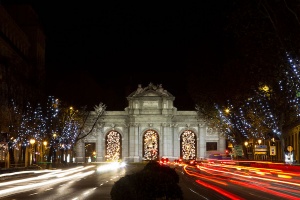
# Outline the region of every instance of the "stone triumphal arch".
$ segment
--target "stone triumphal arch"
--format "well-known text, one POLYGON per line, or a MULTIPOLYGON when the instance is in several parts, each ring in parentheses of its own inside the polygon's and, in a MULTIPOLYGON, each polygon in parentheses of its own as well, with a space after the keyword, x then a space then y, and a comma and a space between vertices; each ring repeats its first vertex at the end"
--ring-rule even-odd
MULTIPOLYGON (((179 111, 173 105, 175 97, 162 87, 162 85, 155 85, 150 83, 146 88, 139 84, 137 89, 127 97, 128 105, 124 111, 105 111, 96 129, 87 137, 79 141, 76 146, 76 162, 96 162, 120 160, 124 160, 130 162, 139 162, 145 160, 154 160, 163 157, 167 157, 171 160, 180 158, 187 159, 200 159, 208 157, 211 154, 225 152, 225 138, 214 128, 207 125, 204 120, 200 118, 195 111, 179 111)), ((93 111, 91 115, 96 115, 93 111)))

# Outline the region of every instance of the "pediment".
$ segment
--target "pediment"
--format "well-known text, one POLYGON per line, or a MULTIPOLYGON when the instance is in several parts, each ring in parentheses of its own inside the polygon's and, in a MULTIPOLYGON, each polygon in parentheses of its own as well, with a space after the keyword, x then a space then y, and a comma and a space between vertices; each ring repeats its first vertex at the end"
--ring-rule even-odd
POLYGON ((160 96, 162 95, 157 92, 153 91, 147 91, 143 92, 140 96, 160 96))
POLYGON ((130 97, 134 97, 151 96, 155 96, 159 97, 164 96, 168 97, 168 96, 172 97, 173 95, 171 94, 166 90, 162 87, 162 84, 156 85, 155 85, 151 83, 148 86, 143 88, 141 84, 139 84, 137 90, 132 93, 128 96, 130 97))

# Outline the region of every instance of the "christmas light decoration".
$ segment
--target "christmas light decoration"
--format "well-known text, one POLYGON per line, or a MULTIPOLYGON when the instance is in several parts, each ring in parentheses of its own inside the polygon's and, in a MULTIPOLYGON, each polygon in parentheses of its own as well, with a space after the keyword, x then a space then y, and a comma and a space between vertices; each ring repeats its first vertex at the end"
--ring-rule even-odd
POLYGON ((121 147, 122 149, 121 142, 121 134, 116 131, 110 131, 106 136, 106 160, 109 161, 118 161, 120 158, 121 160, 121 147))
POLYGON ((182 159, 187 160, 192 159, 196 159, 196 137, 195 133, 189 130, 185 130, 181 135, 180 141, 181 145, 181 155, 182 159))
POLYGON ((283 68, 279 77, 281 77, 277 84, 273 86, 273 88, 267 85, 263 85, 255 91, 256 95, 244 101, 244 104, 238 108, 234 108, 234 106, 229 104, 226 108, 230 110, 229 112, 224 112, 224 108, 217 105, 215 106, 218 111, 218 117, 220 120, 219 128, 226 136, 228 140, 234 144, 242 143, 241 139, 245 140, 251 138, 257 139, 258 138, 266 139, 266 133, 271 133, 276 137, 280 138, 282 134, 280 130, 280 118, 283 112, 288 112, 285 116, 285 121, 288 122, 288 121, 292 122, 299 119, 300 113, 300 65, 299 60, 290 58, 292 57, 287 53, 287 58, 288 62, 285 68, 283 68), (281 110, 282 106, 286 110, 281 110), (241 141, 236 141, 239 138, 241 141), (239 137, 236 136, 239 134, 239 137))
POLYGON ((143 140, 144 142, 144 159, 147 160, 154 160, 158 159, 158 140, 158 133, 156 131, 152 130, 149 130, 145 132, 143 140))

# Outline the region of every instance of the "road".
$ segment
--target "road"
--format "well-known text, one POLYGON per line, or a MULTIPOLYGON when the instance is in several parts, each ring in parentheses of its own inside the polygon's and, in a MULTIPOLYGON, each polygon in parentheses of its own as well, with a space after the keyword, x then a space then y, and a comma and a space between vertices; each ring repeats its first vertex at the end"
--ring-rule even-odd
POLYGON ((185 195, 185 200, 201 199, 205 200, 210 199, 237 199, 241 200, 246 199, 274 200, 291 199, 300 199, 300 171, 296 172, 287 172, 280 170, 268 168, 261 168, 241 166, 229 164, 207 164, 203 165, 191 166, 186 165, 177 167, 176 168, 180 175, 180 185, 185 195))
MULTIPOLYGON (((262 200, 291 199, 300 199, 300 176, 299 172, 284 172, 279 170, 240 166, 227 164, 204 164, 192 166, 186 165, 178 165, 170 164, 170 167, 175 168, 180 177, 179 184, 183 192, 184 200, 196 200, 221 199, 225 200, 230 199, 258 199, 262 200)), ((132 163, 125 166, 116 165, 116 167, 111 164, 107 165, 101 164, 94 164, 61 170, 48 170, 26 171, 21 174, 0 174, 0 199, 15 200, 35 200, 39 199, 48 200, 79 200, 110 199, 110 191, 116 181, 128 174, 135 173, 143 169, 145 165, 141 163, 132 163)))
POLYGON ((41 200, 39 199, 48 200, 79 200, 83 199, 87 200, 102 199, 110 199, 110 192, 113 185, 119 179, 127 174, 131 174, 141 170, 144 165, 140 164, 133 164, 123 167, 116 168, 111 165, 104 167, 106 165, 91 165, 73 168, 65 170, 53 170, 43 171, 39 170, 20 174, 16 174, 12 176, 3 176, 4 174, 0 176, 0 199, 21 200, 41 200))

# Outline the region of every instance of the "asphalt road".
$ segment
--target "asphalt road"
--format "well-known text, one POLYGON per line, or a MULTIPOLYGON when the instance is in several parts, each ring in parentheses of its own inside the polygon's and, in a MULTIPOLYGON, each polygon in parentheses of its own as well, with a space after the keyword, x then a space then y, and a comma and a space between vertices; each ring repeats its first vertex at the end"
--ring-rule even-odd
MULTIPOLYGON (((234 165, 225 165, 221 166, 217 165, 201 166, 201 169, 194 166, 182 166, 170 165, 170 167, 174 167, 180 178, 179 185, 183 193, 184 200, 209 200, 220 199, 224 200, 231 199, 258 199, 262 200, 289 199, 300 199, 300 172, 288 173, 266 168, 251 168, 234 165)), ((127 166, 115 169, 113 167, 102 164, 93 164, 69 169, 44 171, 40 170, 28 171, 24 173, 11 176, 4 176, 12 173, 0 174, 0 199, 11 200, 78 200, 111 199, 110 194, 112 188, 116 181, 128 174, 132 174, 138 172, 144 168, 145 164, 139 163, 129 163, 127 166)))
POLYGON ((96 170, 98 166, 95 165, 81 171, 78 170, 67 172, 66 168, 62 171, 58 170, 52 170, 48 173, 43 173, 39 174, 31 173, 22 174, 9 177, 0 177, 0 199, 15 200, 78 200, 82 199, 89 200, 99 199, 103 200, 110 199, 110 191, 115 182, 127 174, 131 174, 143 170, 144 164, 138 164, 130 164, 123 168, 116 169, 114 170, 110 167, 100 171, 96 170), (11 185, 1 185, 11 181, 15 181, 15 183, 11 185), (26 182, 21 182, 21 180, 26 178, 26 182), (9 193, 8 190, 15 190, 9 193), (59 182, 55 180, 60 179, 59 182), (7 192, 9 194, 3 194, 7 192))

